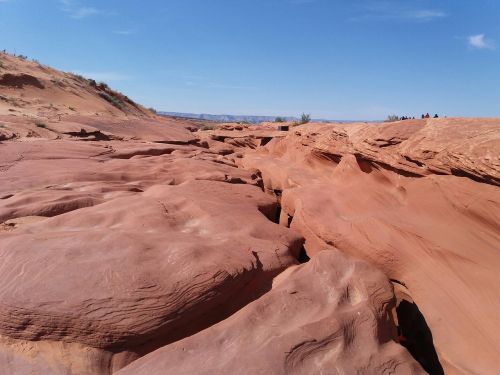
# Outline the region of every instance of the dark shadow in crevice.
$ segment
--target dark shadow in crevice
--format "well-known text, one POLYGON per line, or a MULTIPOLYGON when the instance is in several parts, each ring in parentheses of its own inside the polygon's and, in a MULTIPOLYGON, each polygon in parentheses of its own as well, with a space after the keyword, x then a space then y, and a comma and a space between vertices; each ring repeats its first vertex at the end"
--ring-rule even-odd
POLYGON ((260 142, 260 146, 264 146, 268 144, 273 138, 271 137, 263 137, 265 138, 261 138, 260 142))
POLYGON ((275 224, 279 224, 280 222, 280 220, 282 208, 280 204, 277 204, 276 207, 275 216, 273 221, 275 224))
POLYGON ((393 283, 395 283, 402 286, 407 289, 408 289, 408 288, 404 282, 402 281, 400 281, 396 279, 388 279, 393 283))
POLYGON ((96 131, 91 132, 87 132, 85 129, 81 129, 80 132, 66 132, 65 134, 78 138, 82 140, 99 141, 108 141, 112 139, 107 135, 98 130, 96 131))
POLYGON ((452 175, 459 177, 465 177, 477 182, 490 184, 496 186, 500 186, 500 179, 496 178, 493 176, 479 176, 460 169, 455 168, 451 168, 451 171, 452 175))
POLYGON ((383 168, 384 169, 398 174, 405 177, 413 177, 420 178, 425 176, 420 174, 415 173, 395 167, 389 164, 379 161, 371 160, 367 158, 360 154, 354 154, 355 157, 358 164, 363 172, 369 174, 375 169, 383 168))
POLYGON ((303 264, 309 262, 310 258, 308 255, 306 250, 304 246, 302 246, 298 256, 297 259, 301 264, 303 264))
POLYGON ((277 204, 276 208, 275 215, 273 222, 277 224, 280 224, 281 210, 282 212, 281 202, 282 190, 278 189, 274 189, 273 192, 276 198, 277 204))
POLYGON ((401 345, 405 347, 417 362, 419 362, 423 369, 431 375, 444 375, 444 371, 440 363, 437 353, 433 344, 433 339, 432 334, 422 314, 415 303, 402 300, 396 310, 399 325, 398 327, 398 333, 401 345))
POLYGON ((404 155, 404 158, 409 162, 418 166, 419 167, 424 167, 425 165, 425 164, 415 159, 413 159, 406 155, 404 155))

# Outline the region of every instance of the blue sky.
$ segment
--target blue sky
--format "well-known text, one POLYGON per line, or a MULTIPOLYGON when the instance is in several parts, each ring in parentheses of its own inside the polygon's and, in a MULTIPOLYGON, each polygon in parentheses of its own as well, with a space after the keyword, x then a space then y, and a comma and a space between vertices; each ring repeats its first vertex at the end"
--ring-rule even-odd
POLYGON ((346 119, 381 119, 392 113, 416 116, 428 112, 451 116, 500 116, 500 0, 176 0, 108 0, 0 0, 0 48, 27 55, 43 63, 105 81, 139 102, 160 110, 220 114, 295 115, 306 112, 317 118, 346 119))

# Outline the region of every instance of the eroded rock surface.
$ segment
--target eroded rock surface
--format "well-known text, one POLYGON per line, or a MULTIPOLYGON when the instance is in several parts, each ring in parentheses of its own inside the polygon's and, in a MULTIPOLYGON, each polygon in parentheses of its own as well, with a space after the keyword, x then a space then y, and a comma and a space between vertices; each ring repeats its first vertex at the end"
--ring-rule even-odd
POLYGON ((499 227, 500 193, 497 183, 499 177, 500 121, 496 120, 444 120, 408 121, 391 124, 312 124, 295 128, 286 139, 272 141, 265 149, 247 153, 242 162, 247 167, 260 167, 266 188, 269 192, 280 191, 282 210, 282 224, 291 221, 291 227, 306 237, 306 250, 313 255, 328 245, 375 264, 391 278, 405 285, 430 327, 439 357, 446 370, 452 373, 492 373, 500 364, 500 321, 498 316, 500 289, 498 280, 500 237, 499 227))
POLYGON ((461 373, 492 374, 500 367, 498 270, 500 266, 499 121, 494 119, 447 119, 378 124, 309 124, 302 126, 211 124, 210 130, 199 130, 204 124, 158 116, 103 84, 1 53, 4 70, 0 79, 0 375, 59 374, 85 375, 190 373, 377 374, 461 373))
MULTIPOLYGON (((107 145, 61 141, 34 141, 29 143, 11 143, 0 146, 5 152, 2 192, 0 215, 3 224, 0 245, 1 268, 0 334, 16 341, 13 349, 3 351, 11 358, 16 347, 39 341, 81 345, 96 353, 82 369, 98 369, 103 374, 121 367, 144 353, 193 333, 228 316, 269 289, 274 276, 296 263, 303 239, 271 221, 276 211, 276 200, 261 191, 259 178, 253 171, 245 171, 203 148, 133 143, 107 145), (41 218, 37 220, 22 220, 26 217, 41 218)), ((22 356, 5 363, 23 363, 19 371, 31 364, 37 369, 42 357, 36 354, 31 362, 22 356)), ((61 351, 64 355, 51 355, 49 362, 61 367, 69 353, 61 351)))
POLYGON ((396 331, 389 312, 395 303, 392 286, 382 273, 363 262, 354 260, 334 250, 320 252, 308 263, 295 268, 276 283, 272 291, 244 308, 228 319, 198 334, 160 349, 140 359, 117 373, 121 375, 164 374, 191 374, 195 373, 214 374, 314 374, 318 373, 339 374, 425 374, 402 346, 395 343, 396 331))

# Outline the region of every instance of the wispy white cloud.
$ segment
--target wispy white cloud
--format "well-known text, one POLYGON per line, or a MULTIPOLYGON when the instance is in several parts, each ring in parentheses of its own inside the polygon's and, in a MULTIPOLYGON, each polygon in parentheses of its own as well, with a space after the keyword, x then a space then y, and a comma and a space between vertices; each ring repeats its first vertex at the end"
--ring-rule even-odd
POLYGON ((82 19, 91 16, 104 13, 103 11, 94 7, 91 7, 83 5, 77 0, 59 0, 63 11, 67 13, 71 18, 78 19, 82 19))
POLYGON ((448 16, 444 11, 437 9, 427 9, 410 7, 406 4, 392 0, 384 0, 361 5, 357 5, 355 8, 355 15, 350 19, 351 21, 374 20, 396 20, 407 21, 428 22, 444 18, 448 16))
POLYGON ((112 32, 114 33, 113 34, 125 36, 131 35, 136 33, 135 30, 116 30, 112 32))
POLYGON ((447 17, 447 14, 445 12, 438 10, 414 10, 416 11, 411 11, 406 14, 407 19, 408 18, 412 18, 418 20, 427 21, 431 21, 436 19, 443 18, 447 17))
POLYGON ((495 44, 493 40, 489 39, 486 38, 485 34, 478 34, 476 35, 472 35, 468 37, 467 38, 467 42, 469 46, 475 49, 488 49, 492 50, 495 49, 495 44))
POLYGON ((109 82, 114 81, 124 81, 132 79, 132 77, 131 76, 115 72, 86 72, 78 70, 74 70, 73 73, 89 78, 93 79, 97 81, 109 82))

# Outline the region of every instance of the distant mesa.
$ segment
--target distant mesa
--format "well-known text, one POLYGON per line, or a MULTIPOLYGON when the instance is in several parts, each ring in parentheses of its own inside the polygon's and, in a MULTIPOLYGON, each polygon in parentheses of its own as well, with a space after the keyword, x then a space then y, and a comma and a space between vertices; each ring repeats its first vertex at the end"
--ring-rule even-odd
MULTIPOLYGON (((271 122, 276 120, 276 116, 272 116, 234 115, 224 115, 202 114, 189 113, 177 112, 165 112, 161 111, 157 114, 164 116, 202 120, 218 122, 245 122, 252 123, 271 122)), ((282 117, 287 121, 295 121, 298 119, 294 117, 282 117)))

